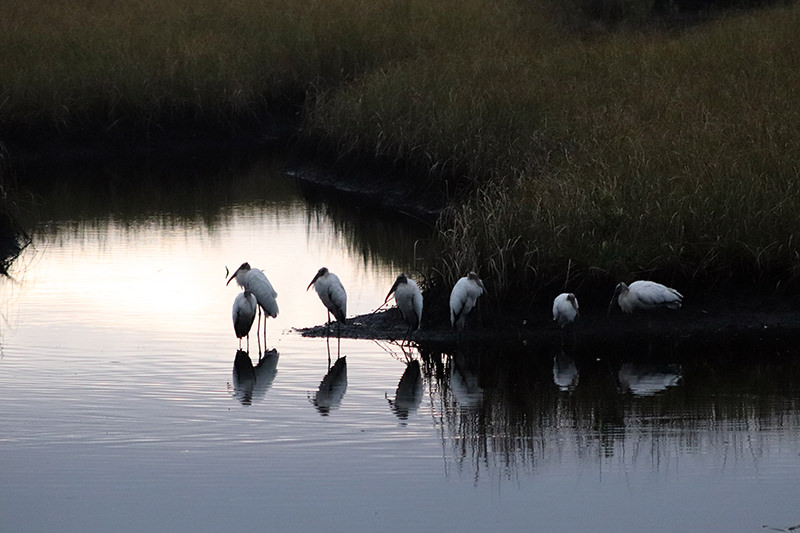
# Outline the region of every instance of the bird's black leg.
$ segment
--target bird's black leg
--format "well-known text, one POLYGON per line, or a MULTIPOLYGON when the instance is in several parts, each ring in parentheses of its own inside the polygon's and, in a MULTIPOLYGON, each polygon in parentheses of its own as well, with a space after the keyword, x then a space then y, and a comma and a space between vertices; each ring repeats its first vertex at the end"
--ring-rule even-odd
POLYGON ((330 371, 331 363, 330 343, 330 336, 326 336, 326 341, 328 360, 328 371, 330 371))
POLYGON ((259 305, 257 305, 257 335, 260 335, 260 329, 261 321, 260 323, 261 317, 261 309, 259 305))
POLYGON ((337 321, 337 361, 340 357, 340 353, 341 333, 341 323, 337 321))

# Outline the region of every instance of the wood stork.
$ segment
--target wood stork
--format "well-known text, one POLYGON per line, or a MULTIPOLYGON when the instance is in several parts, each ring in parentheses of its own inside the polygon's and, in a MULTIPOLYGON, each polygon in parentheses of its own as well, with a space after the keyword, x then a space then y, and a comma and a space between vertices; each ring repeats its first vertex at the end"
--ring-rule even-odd
POLYGON ((681 308, 683 296, 676 290, 655 282, 639 280, 627 285, 623 282, 618 283, 609 306, 609 311, 615 300, 624 313, 629 313, 663 308, 676 309, 681 308))
POLYGON ((561 293, 554 299, 552 311, 553 315, 553 320, 562 328, 574 322, 579 315, 579 307, 577 299, 574 293, 561 293))
POLYGON ((421 322, 421 318, 423 307, 423 296, 418 286, 415 281, 409 278, 402 272, 397 278, 386 297, 384 304, 388 301, 392 294, 404 320, 408 326, 407 337, 414 330, 419 329, 421 322))
POLYGON ((346 307, 347 297, 346 292, 339 278, 325 267, 321 267, 307 288, 308 291, 313 285, 322 302, 328 310, 328 324, 330 324, 330 315, 333 314, 337 321, 337 329, 342 324, 346 324, 346 307))
POLYGON ((260 314, 263 309, 264 315, 264 338, 266 344, 266 321, 268 316, 276 319, 279 312, 277 301, 277 293, 262 270, 252 268, 246 261, 231 275, 226 284, 229 284, 234 278, 239 286, 255 295, 259 308, 259 322, 257 328, 260 336, 260 314))
POLYGON ((475 306, 478 298, 485 292, 485 288, 481 280, 475 272, 470 272, 467 276, 460 278, 453 287, 450 297, 450 311, 451 325, 457 327, 460 331, 464 328, 467 316, 475 306))
POLYGON ((237 295, 234 301, 232 309, 232 314, 234 330, 236 335, 239 340, 239 348, 241 351, 241 339, 247 336, 247 350, 249 353, 249 334, 257 312, 257 300, 254 294, 247 289, 237 295))

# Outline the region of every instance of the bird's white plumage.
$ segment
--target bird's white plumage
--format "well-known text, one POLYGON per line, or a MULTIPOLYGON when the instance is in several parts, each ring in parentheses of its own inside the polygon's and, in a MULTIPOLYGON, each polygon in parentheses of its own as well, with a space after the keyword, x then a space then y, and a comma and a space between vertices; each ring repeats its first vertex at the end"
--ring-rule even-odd
POLYGON ((554 299, 552 313, 553 311, 553 320, 557 322, 562 328, 575 321, 579 314, 579 308, 577 299, 573 293, 561 293, 554 299))
POLYGON ((248 335, 255 318, 257 309, 257 301, 255 295, 247 291, 238 294, 235 299, 232 308, 232 316, 234 328, 237 338, 240 339, 248 335))
POLYGON ((251 268, 248 263, 243 263, 230 279, 236 279, 237 284, 245 290, 254 294, 259 305, 264 312, 269 316, 275 318, 279 312, 277 301, 277 293, 262 270, 251 268))
POLYGON ((459 329, 463 329, 465 325, 467 316, 475 306, 479 297, 485 292, 484 286, 478 275, 471 271, 467 276, 460 278, 453 287, 450 297, 450 311, 451 325, 455 326, 459 329))
POLYGON ((612 301, 616 300, 623 312, 630 313, 661 308, 676 309, 681 308, 683 296, 676 290, 655 282, 639 280, 628 285, 621 281, 617 286, 612 301))
POLYGON ((336 274, 330 272, 327 268, 323 267, 318 272, 307 288, 314 287, 320 299, 331 314, 333 314, 337 321, 344 323, 346 322, 346 313, 347 295, 343 285, 336 274))
POLYGON ((423 296, 416 282, 403 274, 400 274, 386 297, 386 302, 393 293, 395 300, 404 320, 412 330, 420 328, 423 308, 423 296))

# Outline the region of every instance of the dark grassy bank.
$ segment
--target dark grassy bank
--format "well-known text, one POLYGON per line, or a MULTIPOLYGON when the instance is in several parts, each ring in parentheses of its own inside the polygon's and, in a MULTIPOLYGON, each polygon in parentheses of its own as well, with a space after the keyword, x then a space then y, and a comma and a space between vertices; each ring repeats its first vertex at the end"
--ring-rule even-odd
POLYGON ((443 290, 469 269, 481 273, 495 306, 506 299, 522 307, 563 287, 608 298, 612 282, 646 275, 693 292, 715 287, 797 288, 800 270, 796 241, 799 234, 800 114, 800 13, 794 4, 709 15, 701 2, 648 2, 513 0, 452 2, 327 0, 302 3, 242 0, 221 4, 209 1, 123 2, 11 0, 0 5, 0 139, 13 152, 35 153, 57 145, 99 143, 104 146, 156 144, 175 139, 287 139, 316 155, 359 167, 364 160, 392 169, 391 178, 446 197, 448 206, 440 218, 427 280, 443 290))

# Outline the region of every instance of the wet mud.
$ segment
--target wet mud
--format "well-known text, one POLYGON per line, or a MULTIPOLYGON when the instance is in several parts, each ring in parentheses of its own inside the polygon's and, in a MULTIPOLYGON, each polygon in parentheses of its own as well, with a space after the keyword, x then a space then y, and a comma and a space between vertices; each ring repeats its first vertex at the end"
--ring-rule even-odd
MULTIPOLYGON (((555 324, 546 309, 526 315, 490 317, 476 309, 464 331, 457 331, 446 322, 427 324, 410 335, 407 340, 420 345, 454 345, 473 344, 488 345, 559 346, 565 343, 586 345, 597 344, 634 345, 660 343, 717 343, 721 342, 770 343, 800 343, 800 313, 787 301, 782 307, 746 308, 728 308, 721 304, 705 306, 688 305, 678 310, 661 310, 653 312, 627 315, 616 309, 593 309, 584 311, 575 323, 562 329, 555 324)), ((383 311, 349 318, 346 325, 336 323, 296 329, 299 334, 310 337, 335 336, 339 333, 343 338, 399 341, 406 340, 407 328, 396 307, 383 311)))

